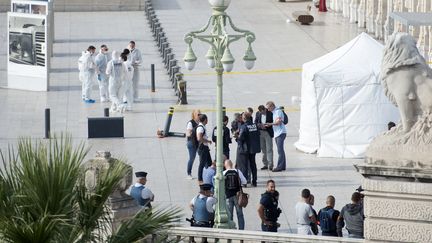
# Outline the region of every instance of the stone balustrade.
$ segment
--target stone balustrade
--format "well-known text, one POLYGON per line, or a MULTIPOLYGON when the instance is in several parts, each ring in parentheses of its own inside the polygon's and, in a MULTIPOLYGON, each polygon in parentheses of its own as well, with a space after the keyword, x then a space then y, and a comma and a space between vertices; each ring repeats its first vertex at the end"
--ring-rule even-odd
POLYGON ((418 47, 420 52, 430 64, 432 61, 432 26, 421 26, 417 27, 411 26, 407 29, 398 21, 391 19, 389 15, 392 12, 432 12, 432 0, 327 0, 327 8, 331 11, 342 14, 342 16, 348 19, 350 23, 357 23, 359 28, 365 28, 366 32, 385 42, 391 34, 397 31, 402 31, 407 32, 416 38, 418 47))
POLYGON ((194 227, 178 227, 171 229, 168 233, 169 237, 180 241, 181 242, 200 242, 204 239, 210 242, 231 242, 229 243, 238 242, 250 243, 257 242, 276 242, 319 243, 317 242, 324 243, 359 243, 365 241, 362 239, 357 239, 337 237, 315 236, 309 236, 286 233, 276 233, 256 231, 249 231, 225 229, 200 228, 194 227))

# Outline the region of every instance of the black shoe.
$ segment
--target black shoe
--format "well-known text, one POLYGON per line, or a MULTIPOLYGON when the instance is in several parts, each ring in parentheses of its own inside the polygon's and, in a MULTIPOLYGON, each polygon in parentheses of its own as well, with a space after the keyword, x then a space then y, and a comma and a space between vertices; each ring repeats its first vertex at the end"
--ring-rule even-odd
POLYGON ((243 188, 247 188, 247 184, 243 184, 242 186, 243 188))
POLYGON ((272 172, 281 172, 283 170, 281 169, 276 169, 278 168, 274 169, 273 168, 272 172))
POLYGON ((255 182, 256 183, 252 183, 252 187, 257 187, 257 183, 255 182))
POLYGON ((268 167, 266 166, 264 166, 260 169, 263 170, 268 170, 268 167))

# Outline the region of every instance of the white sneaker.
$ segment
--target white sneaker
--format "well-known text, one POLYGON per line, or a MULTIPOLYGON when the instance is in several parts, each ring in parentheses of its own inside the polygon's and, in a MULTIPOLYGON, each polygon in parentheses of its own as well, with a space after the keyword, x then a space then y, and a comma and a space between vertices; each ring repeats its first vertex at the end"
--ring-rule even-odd
POLYGON ((186 178, 186 179, 193 180, 194 178, 192 175, 188 175, 186 178))

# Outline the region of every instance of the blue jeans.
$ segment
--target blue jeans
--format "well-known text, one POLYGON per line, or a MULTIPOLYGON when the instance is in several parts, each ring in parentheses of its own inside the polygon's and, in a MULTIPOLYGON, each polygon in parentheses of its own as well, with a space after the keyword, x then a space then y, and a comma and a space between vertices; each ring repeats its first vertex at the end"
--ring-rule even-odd
POLYGON ((232 222, 233 218, 234 207, 235 207, 237 216, 238 224, 238 229, 240 230, 244 230, 245 224, 244 217, 242 209, 238 204, 237 196, 233 196, 231 197, 226 199, 228 208, 228 214, 229 218, 232 222))
POLYGON ((275 138, 276 146, 277 144, 278 158, 277 165, 275 169, 280 170, 285 170, 286 168, 286 158, 284 148, 284 141, 286 137, 286 133, 282 133, 282 134, 275 138))
POLYGON ((197 149, 193 144, 191 140, 187 141, 187 146, 189 153, 189 159, 187 165, 187 174, 190 175, 192 174, 192 169, 194 161, 196 157, 197 151, 197 149))

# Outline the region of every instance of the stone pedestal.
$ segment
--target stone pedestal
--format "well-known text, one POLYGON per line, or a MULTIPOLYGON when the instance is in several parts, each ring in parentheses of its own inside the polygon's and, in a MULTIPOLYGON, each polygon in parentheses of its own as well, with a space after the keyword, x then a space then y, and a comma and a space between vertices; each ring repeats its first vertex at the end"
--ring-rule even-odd
POLYGON ((432 242, 432 170, 419 169, 376 165, 363 164, 361 165, 356 165, 357 170, 365 177, 362 181, 362 187, 364 190, 365 199, 364 197, 365 222, 364 229, 366 241, 373 242, 421 242, 428 243, 432 242))
MULTIPOLYGON (((131 186, 132 182, 132 167, 128 166, 128 171, 124 178, 120 182, 119 186, 112 192, 108 200, 108 207, 111 212, 112 222, 111 229, 113 232, 117 230, 120 225, 122 221, 132 218, 141 208, 133 198, 124 192, 131 186)), ((85 172, 85 183, 88 190, 92 191, 102 171, 108 169, 110 164, 118 160, 112 158, 110 152, 102 151, 98 151, 95 158, 88 161, 83 165, 85 172)))

